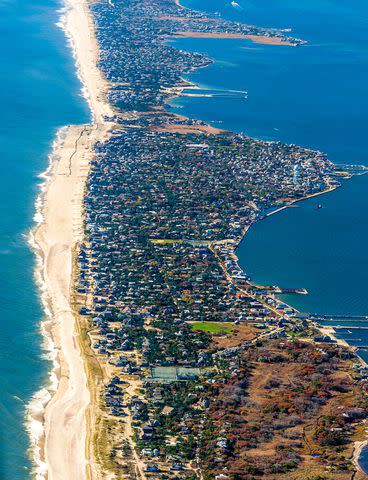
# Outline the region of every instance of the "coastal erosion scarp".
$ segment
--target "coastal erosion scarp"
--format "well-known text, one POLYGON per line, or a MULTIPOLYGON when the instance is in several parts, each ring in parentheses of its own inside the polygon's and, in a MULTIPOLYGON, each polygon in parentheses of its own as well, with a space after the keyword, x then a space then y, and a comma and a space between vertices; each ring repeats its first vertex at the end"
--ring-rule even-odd
POLYGON ((83 196, 90 162, 94 154, 93 146, 98 141, 102 142, 108 138, 111 124, 104 119, 114 114, 107 100, 107 82, 97 67, 98 46, 94 33, 94 26, 87 1, 72 0, 67 2, 60 24, 69 40, 76 62, 79 77, 83 85, 82 92, 89 104, 93 119, 91 124, 64 127, 60 130, 52 152, 50 166, 44 176, 46 181, 41 187, 41 193, 36 204, 37 211, 35 219, 39 226, 31 234, 31 243, 35 250, 37 258, 36 274, 47 319, 41 327, 53 365, 49 384, 36 393, 28 408, 28 428, 30 432, 36 480, 82 479, 86 478, 87 457, 86 452, 87 425, 86 414, 90 399, 84 361, 79 342, 75 319, 71 306, 73 254, 75 247, 83 238, 83 196))

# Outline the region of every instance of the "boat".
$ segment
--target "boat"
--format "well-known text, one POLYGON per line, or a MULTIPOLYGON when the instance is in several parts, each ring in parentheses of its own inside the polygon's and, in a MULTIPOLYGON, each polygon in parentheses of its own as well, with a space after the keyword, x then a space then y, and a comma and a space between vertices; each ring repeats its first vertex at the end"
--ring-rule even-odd
POLYGON ((237 2, 233 1, 232 0, 231 5, 232 7, 238 10, 243 10, 243 9, 237 2))

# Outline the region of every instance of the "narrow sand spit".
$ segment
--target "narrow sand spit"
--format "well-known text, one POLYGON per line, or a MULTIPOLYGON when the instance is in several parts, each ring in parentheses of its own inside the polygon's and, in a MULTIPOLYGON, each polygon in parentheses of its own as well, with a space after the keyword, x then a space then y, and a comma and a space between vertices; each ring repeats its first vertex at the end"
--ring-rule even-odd
POLYGON ((93 124, 67 127, 64 140, 56 146, 52 155, 54 159, 43 197, 42 221, 36 231, 34 237, 42 259, 40 273, 46 290, 44 299, 51 316, 51 333, 57 354, 59 366, 56 372, 59 381, 56 392, 46 407, 44 417, 44 435, 39 440, 39 461, 45 465, 46 473, 39 474, 36 478, 46 478, 50 480, 80 480, 86 478, 86 440, 87 430, 85 413, 90 400, 83 360, 75 331, 75 321, 70 304, 73 248, 83 237, 83 200, 85 183, 88 173, 90 160, 93 156, 93 146, 97 140, 102 141, 108 137, 111 126, 104 118, 114 114, 106 99, 107 83, 97 67, 98 48, 94 33, 94 28, 87 1, 69 0, 63 24, 64 28, 73 48, 80 77, 84 85, 84 91, 93 113, 93 124))

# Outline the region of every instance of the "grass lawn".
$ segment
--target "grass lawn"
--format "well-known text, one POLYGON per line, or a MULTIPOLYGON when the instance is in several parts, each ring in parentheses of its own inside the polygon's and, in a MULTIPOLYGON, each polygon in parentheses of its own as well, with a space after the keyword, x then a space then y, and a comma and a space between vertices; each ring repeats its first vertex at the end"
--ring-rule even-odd
POLYGON ((233 323, 225 322, 194 322, 190 324, 192 325, 191 326, 194 330, 198 330, 210 333, 232 333, 232 332, 234 328, 234 324, 233 323))
POLYGON ((170 244, 179 243, 179 244, 183 243, 183 240, 175 239, 150 239, 150 242, 153 244, 163 245, 170 244))

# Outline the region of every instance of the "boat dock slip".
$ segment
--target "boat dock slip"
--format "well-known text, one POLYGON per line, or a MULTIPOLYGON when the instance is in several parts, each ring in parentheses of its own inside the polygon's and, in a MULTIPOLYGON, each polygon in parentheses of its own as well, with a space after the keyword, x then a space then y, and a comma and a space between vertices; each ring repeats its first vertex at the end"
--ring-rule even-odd
POLYGON ((355 321, 357 320, 368 321, 368 316, 366 315, 342 315, 334 314, 328 315, 314 314, 310 314, 310 319, 316 320, 343 319, 352 319, 355 321))
POLYGON ((304 288, 288 288, 276 287, 275 289, 275 293, 280 294, 299 294, 304 295, 308 294, 308 291, 304 288))
POLYGON ((357 318, 359 319, 349 317, 347 318, 337 318, 339 319, 333 318, 321 318, 311 317, 312 320, 320 320, 324 322, 334 322, 339 321, 344 322, 352 320, 355 323, 368 323, 368 319, 364 317, 365 318, 357 318))
POLYGON ((346 330, 344 329, 351 330, 368 330, 368 326, 353 326, 347 325, 349 326, 341 325, 329 325, 329 327, 331 327, 335 329, 336 330, 346 330))

